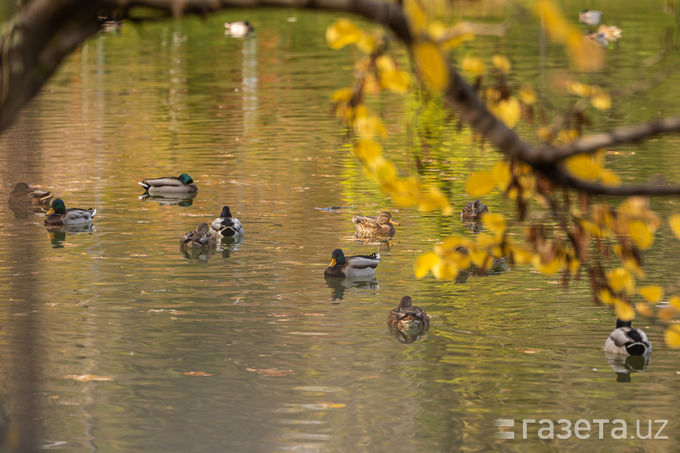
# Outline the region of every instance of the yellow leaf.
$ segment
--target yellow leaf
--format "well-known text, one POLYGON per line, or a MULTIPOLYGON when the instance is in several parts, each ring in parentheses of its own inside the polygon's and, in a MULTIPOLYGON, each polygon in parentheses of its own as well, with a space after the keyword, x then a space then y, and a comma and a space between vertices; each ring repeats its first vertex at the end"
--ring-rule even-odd
POLYGON ((623 321, 629 321, 635 319, 635 311, 631 305, 618 299, 615 302, 615 310, 618 318, 623 321))
POLYGON ((534 105, 537 100, 537 95, 535 91, 530 87, 526 86, 521 88, 518 92, 519 97, 522 103, 526 105, 534 105))
POLYGON ((455 263, 449 260, 443 259, 434 264, 431 270, 435 278, 440 279, 444 279, 448 280, 453 279, 459 274, 459 270, 455 263))
POLYGON ((488 171, 480 171, 472 174, 467 180, 465 186, 466 193, 470 196, 476 198, 487 194, 495 187, 495 181, 492 173, 488 171))
POLYGON ((518 247, 512 247, 512 253, 513 261, 518 264, 527 264, 532 262, 533 258, 533 253, 529 250, 518 247))
POLYGON ((680 214, 675 214, 670 216, 669 220, 669 224, 674 234, 677 238, 680 238, 680 214))
POLYGON ((648 302, 653 303, 659 302, 663 298, 664 292, 663 288, 660 286, 646 286, 638 288, 638 294, 645 298, 648 302))
POLYGON ((397 176, 397 172, 395 164, 381 157, 379 157, 367 164, 369 169, 380 183, 383 184, 392 182, 397 176))
POLYGON ((382 153, 380 144, 374 141, 370 140, 361 140, 354 146, 353 151, 357 157, 366 162, 370 162, 377 158, 381 156, 382 153))
POLYGON ((493 166, 492 172, 493 178, 501 189, 502 190, 506 190, 511 181, 511 176, 510 167, 507 161, 499 161, 493 166))
POLYGON ((339 19, 328 27, 326 31, 326 40, 330 47, 334 49, 339 49, 347 45, 358 42, 362 38, 363 32, 353 23, 346 19, 339 19))
POLYGON ((400 70, 396 70, 382 73, 381 72, 380 81, 384 87, 396 93, 406 93, 410 86, 410 77, 408 73, 404 71, 400 70))
POLYGON ((483 60, 479 58, 475 57, 465 57, 461 62, 461 68, 464 72, 468 73, 473 76, 478 76, 483 74, 485 70, 485 66, 483 60))
POLYGON ((374 115, 370 115, 357 118, 354 123, 354 126, 358 133, 361 138, 370 139, 377 135, 384 136, 386 135, 386 129, 380 118, 374 115))
POLYGON ((537 255, 533 257, 533 261, 534 267, 542 273, 549 275, 554 274, 560 270, 561 264, 560 260, 556 258, 549 262, 545 264, 541 262, 540 256, 537 255))
POLYGON ((473 263, 477 266, 481 268, 485 265, 488 257, 488 253, 485 251, 476 249, 471 251, 469 255, 472 262, 473 263))
POLYGON ((653 243, 654 239, 654 235, 648 226, 646 222, 639 220, 634 220, 628 223, 628 231, 631 237, 638 247, 644 250, 650 247, 653 243))
POLYGON ((416 0, 405 0, 403 3, 403 9, 407 18, 412 34, 417 36, 425 30, 427 26, 427 19, 425 14, 418 1, 416 0))
POLYGON ((680 297, 678 296, 673 296, 670 300, 669 302, 671 305, 672 306, 678 310, 680 310, 680 297))
POLYGON ((430 252, 419 256, 416 260, 415 267, 415 275, 417 279, 423 278, 433 267, 436 264, 440 261, 440 257, 436 253, 430 252))
POLYGON ((352 98, 354 94, 354 90, 351 88, 347 87, 338 90, 333 93, 332 99, 334 102, 338 102, 342 101, 345 102, 349 102, 352 98))
POLYGON ((477 235, 476 241, 479 247, 484 248, 490 249, 496 245, 496 241, 495 237, 485 233, 481 233, 477 235))
POLYGON ((571 81, 567 83, 567 91, 572 94, 582 97, 587 97, 591 96, 592 91, 592 87, 590 85, 584 84, 580 82, 575 81, 571 81))
POLYGON ((508 58, 502 55, 494 55, 492 58, 492 62, 493 66, 503 73, 506 74, 510 72, 511 64, 508 58))
POLYGON ((680 348, 680 326, 676 325, 671 325, 665 330, 664 337, 665 343, 671 348, 676 348, 674 349, 680 348))
POLYGON ((592 105, 599 110, 607 110, 611 108, 611 98, 608 94, 600 92, 592 96, 590 100, 592 105))
POLYGON ((620 291, 626 289, 630 293, 634 292, 635 286, 635 282, 633 277, 627 269, 620 267, 607 272, 607 277, 610 287, 615 291, 620 291))
POLYGON ((651 317, 652 313, 647 303, 641 302, 636 304, 635 308, 637 312, 646 317, 651 317))
POLYGON ((505 123, 509 128, 513 128, 517 123, 519 121, 521 110, 519 102, 514 96, 494 104, 488 106, 491 112, 505 123))
POLYGON ((614 172, 605 168, 601 169, 600 177, 604 185, 617 187, 621 185, 621 181, 618 175, 614 172))
POLYGON ((507 228, 507 222, 505 216, 502 214, 494 213, 496 214, 489 213, 485 213, 482 217, 482 221, 489 230, 495 234, 496 238, 501 237, 505 232, 507 228))
POLYGON ((438 46, 431 42, 415 42, 412 47, 414 58, 418 72, 426 86, 434 91, 440 91, 447 87, 449 83, 449 78, 448 65, 438 46))
POLYGON ((602 169, 601 165, 597 159, 593 159, 590 155, 580 154, 571 157, 565 160, 567 168, 571 174, 578 178, 588 181, 592 181, 597 180, 600 176, 602 169))

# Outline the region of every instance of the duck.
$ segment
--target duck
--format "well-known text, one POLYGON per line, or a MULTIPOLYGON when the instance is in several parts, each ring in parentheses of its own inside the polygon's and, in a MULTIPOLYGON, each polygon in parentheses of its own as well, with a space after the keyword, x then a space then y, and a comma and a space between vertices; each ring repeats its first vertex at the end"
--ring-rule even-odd
POLYGON ((614 329, 605 342, 604 349, 606 353, 614 354, 636 356, 643 356, 651 354, 652 346, 643 330, 632 327, 632 321, 624 321, 617 319, 615 331, 614 329))
POLYGON ((51 202, 50 209, 46 214, 46 218, 44 222, 45 226, 83 226, 91 224, 92 220, 96 213, 96 209, 86 209, 72 208, 66 209, 63 200, 59 199, 56 199, 51 202))
POLYGON ((585 10, 580 11, 578 17, 579 22, 588 25, 592 26, 596 25, 601 21, 602 11, 583 9, 585 10))
POLYGON ((356 236, 360 237, 373 236, 393 236, 395 233, 394 225, 399 225, 399 223, 395 222, 389 212, 384 211, 375 216, 369 216, 355 215, 352 220, 356 227, 356 236))
POLYGON ((335 249, 332 253, 330 265, 325 270, 324 275, 330 277, 368 277, 373 276, 376 268, 380 261, 380 255, 375 253, 370 255, 361 255, 346 257, 341 249, 335 249))
POLYGON ((461 221, 480 221, 483 215, 490 212, 487 206, 478 200, 476 200, 467 203, 461 212, 461 221))
POLYGON ((190 231, 184 234, 180 241, 180 248, 184 251, 208 249, 215 248, 217 243, 216 236, 210 229, 210 226, 206 223, 200 223, 194 231, 190 231))
POLYGON ((192 194, 198 192, 197 186, 193 183, 193 179, 188 174, 184 173, 176 177, 163 177, 159 178, 145 179, 137 183, 140 185, 151 195, 160 194, 166 194, 170 193, 175 194, 192 194))
POLYGON ((254 31, 254 29, 250 23, 246 20, 244 21, 227 22, 224 24, 225 30, 225 35, 229 35, 233 37, 241 38, 246 36, 250 33, 254 31))
POLYGON ((9 198, 9 207, 12 209, 32 209, 45 212, 50 205, 50 202, 54 196, 51 192, 29 187, 28 183, 22 182, 18 182, 10 193, 9 198))
POLYGON ((244 237, 244 230, 240 221, 233 217, 228 206, 224 206, 220 215, 220 216, 213 221, 210 226, 210 231, 218 237, 225 238, 230 238, 239 239, 244 237))
POLYGON ((412 305, 412 298, 404 295, 396 308, 390 311, 387 319, 387 323, 390 329, 393 334, 401 334, 398 338, 402 338, 407 342, 412 342, 424 333, 429 328, 429 318, 424 309, 420 307, 412 305))

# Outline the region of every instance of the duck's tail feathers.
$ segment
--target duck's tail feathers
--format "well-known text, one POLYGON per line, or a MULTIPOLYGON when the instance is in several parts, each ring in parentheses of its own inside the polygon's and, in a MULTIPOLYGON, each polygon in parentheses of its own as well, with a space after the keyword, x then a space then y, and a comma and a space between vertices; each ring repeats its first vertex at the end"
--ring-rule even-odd
POLYGON ((148 190, 150 187, 150 185, 142 182, 138 182, 138 184, 144 188, 146 190, 148 190))

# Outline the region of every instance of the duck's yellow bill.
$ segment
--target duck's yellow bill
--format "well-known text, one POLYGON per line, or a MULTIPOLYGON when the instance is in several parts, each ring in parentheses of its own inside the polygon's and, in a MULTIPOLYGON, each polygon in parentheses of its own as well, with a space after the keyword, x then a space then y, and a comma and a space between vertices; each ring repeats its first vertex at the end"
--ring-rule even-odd
POLYGON ((46 216, 53 214, 55 212, 54 209, 55 208, 51 208, 50 210, 46 212, 46 216))
POLYGON ((336 260, 334 257, 331 261, 331 264, 330 262, 329 267, 334 267, 336 264, 336 260))

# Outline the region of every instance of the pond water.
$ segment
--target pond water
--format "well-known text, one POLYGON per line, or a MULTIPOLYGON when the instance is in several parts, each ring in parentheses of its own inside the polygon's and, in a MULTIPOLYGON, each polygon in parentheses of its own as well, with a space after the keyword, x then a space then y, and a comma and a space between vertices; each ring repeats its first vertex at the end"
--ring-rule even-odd
MULTIPOLYGON (((9 421, 23 409, 15 394, 25 378, 33 381, 39 404, 40 446, 74 452, 111 451, 554 451, 671 450, 680 433, 676 417, 680 390, 678 352, 665 347, 660 326, 646 329, 655 349, 646 371, 617 374, 601 348, 615 321, 611 309, 593 305, 585 280, 562 289, 557 280, 520 265, 497 275, 469 277, 464 283, 414 279, 413 260, 448 234, 472 235, 457 219, 397 207, 368 178, 348 150, 344 132, 331 113, 330 94, 350 83, 355 51, 330 51, 323 38, 325 28, 338 16, 289 10, 259 10, 134 26, 94 37, 72 55, 10 130, 0 137, 3 192, 7 194, 19 180, 50 189, 70 207, 97 208, 93 231, 48 233, 39 214, 17 218, 5 203, 0 204, 1 309, 2 401, 9 421), (212 221, 226 204, 244 224, 245 239, 202 259, 190 259, 179 251, 179 238, 201 222, 212 221), (329 282, 322 276, 335 247, 351 255, 380 252, 382 258, 374 282, 329 282), (387 314, 407 294, 432 317, 429 331, 413 343, 400 343, 386 328, 387 314), (141 178, 190 173, 200 190, 196 197, 183 205, 142 198, 141 178), (351 219, 355 213, 373 215, 387 208, 400 224, 390 244, 357 241, 351 219), (522 440, 521 419, 589 420, 590 439, 539 440, 535 424, 522 440), (224 37, 222 23, 246 16, 258 31, 244 40, 224 37), (629 429, 624 439, 612 439, 610 422, 599 440, 596 419, 625 419, 629 429), (671 420, 661 434, 670 440, 643 439, 649 420, 671 420), (496 419, 515 419, 515 440, 499 439, 496 419)), ((633 2, 612 15, 624 29, 625 40, 608 50, 611 60, 603 81, 637 66, 640 58, 662 50, 665 28, 673 23, 656 2, 642 15, 633 2)), ((462 138, 453 156, 433 154, 428 173, 439 179, 458 208, 469 201, 463 190, 464 178, 474 169, 489 168, 499 157, 452 128, 462 138)), ((673 136, 649 144, 623 147, 608 162, 628 180, 678 176, 673 136)), ((543 76, 564 58, 553 47, 538 68, 539 31, 534 24, 499 41, 511 53, 520 81, 543 76), (527 35, 537 40, 526 47, 527 35)), ((678 95, 659 90, 624 101, 597 123, 609 127, 674 111, 678 95)), ((388 121, 390 156, 406 169, 414 167, 406 141, 413 130, 400 98, 390 96, 380 105, 388 121)), ((663 227, 650 254, 647 284, 676 284, 678 241, 663 227)), ((512 213, 512 207, 497 193, 485 199, 494 212, 512 213)), ((653 203, 664 216, 677 209, 677 199, 653 203)), ((513 11, 481 11, 477 14, 497 21, 513 11)), ((473 45, 497 49, 498 39, 482 39, 473 45)))

